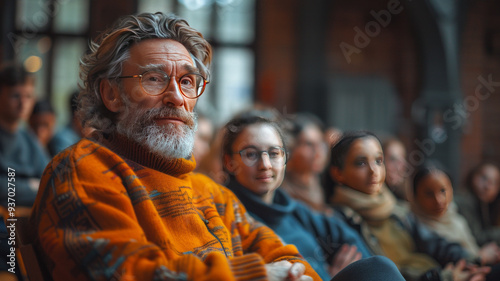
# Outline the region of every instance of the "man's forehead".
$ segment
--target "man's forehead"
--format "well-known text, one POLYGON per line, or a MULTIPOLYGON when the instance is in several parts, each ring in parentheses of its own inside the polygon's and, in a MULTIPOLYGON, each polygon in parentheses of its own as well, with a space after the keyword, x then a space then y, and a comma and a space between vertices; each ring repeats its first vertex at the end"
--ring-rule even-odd
MULTIPOLYGON (((161 63, 149 63, 144 65, 138 64, 137 63, 137 67, 142 71, 153 71, 151 70, 159 71, 163 71, 169 67, 167 64, 161 63)), ((188 63, 182 63, 178 65, 179 68, 187 71, 188 72, 197 72, 198 70, 195 66, 188 63)))
POLYGON ((146 56, 144 57, 159 55, 167 55, 175 59, 187 59, 192 61, 191 55, 184 45, 177 41, 172 39, 159 39, 147 39, 137 43, 132 46, 130 50, 131 55, 140 56, 146 56))
POLYGON ((148 39, 138 43, 131 47, 130 52, 130 58, 126 61, 130 64, 145 70, 157 70, 168 69, 173 62, 178 68, 183 68, 189 71, 197 70, 194 58, 181 43, 172 39, 148 39))

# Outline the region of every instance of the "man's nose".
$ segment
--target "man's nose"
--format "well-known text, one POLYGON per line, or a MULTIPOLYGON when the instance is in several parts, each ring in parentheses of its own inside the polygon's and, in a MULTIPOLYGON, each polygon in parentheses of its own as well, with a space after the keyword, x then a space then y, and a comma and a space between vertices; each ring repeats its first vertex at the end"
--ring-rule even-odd
POLYGON ((184 103, 184 97, 179 86, 175 78, 176 77, 172 77, 169 82, 169 84, 165 90, 162 94, 163 97, 162 100, 165 105, 168 105, 174 107, 179 107, 183 105, 184 103))

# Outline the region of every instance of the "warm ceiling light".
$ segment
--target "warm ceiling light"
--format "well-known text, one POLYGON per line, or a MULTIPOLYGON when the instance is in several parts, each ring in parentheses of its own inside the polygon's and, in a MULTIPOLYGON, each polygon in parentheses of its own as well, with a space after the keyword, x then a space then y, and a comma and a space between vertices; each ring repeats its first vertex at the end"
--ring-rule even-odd
POLYGON ((39 71, 42 65, 42 60, 40 57, 36 56, 29 56, 24 62, 25 69, 29 72, 33 73, 39 71))

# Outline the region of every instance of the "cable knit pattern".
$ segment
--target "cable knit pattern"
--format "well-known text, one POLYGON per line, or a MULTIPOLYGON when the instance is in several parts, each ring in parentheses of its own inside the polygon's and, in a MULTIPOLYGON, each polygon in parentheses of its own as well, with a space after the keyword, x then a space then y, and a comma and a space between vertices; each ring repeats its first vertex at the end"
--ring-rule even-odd
POLYGON ((233 193, 205 176, 191 172, 196 167, 193 159, 176 159, 169 161, 158 157, 139 145, 118 136, 104 141, 104 145, 85 139, 56 156, 46 168, 30 220, 38 228, 38 244, 46 256, 45 263, 55 280, 267 280, 265 263, 282 260, 299 261, 307 265, 306 274, 320 281, 317 275, 301 257, 294 245, 284 246, 274 232, 252 219, 233 193))

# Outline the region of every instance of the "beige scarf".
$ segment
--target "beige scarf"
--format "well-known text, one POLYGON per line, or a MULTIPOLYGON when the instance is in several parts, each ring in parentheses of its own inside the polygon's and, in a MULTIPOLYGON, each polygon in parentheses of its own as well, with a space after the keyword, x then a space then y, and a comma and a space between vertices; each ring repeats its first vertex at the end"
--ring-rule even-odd
POLYGON ((407 278, 416 278, 428 270, 439 265, 434 259, 427 255, 416 252, 415 242, 408 232, 404 229, 394 220, 389 218, 396 208, 396 199, 389 189, 384 185, 379 193, 375 195, 369 195, 345 186, 341 186, 336 189, 332 202, 341 205, 348 206, 359 214, 367 224, 371 235, 377 238, 377 242, 384 255, 393 261, 407 278))
POLYGON ((465 219, 461 215, 457 213, 457 205, 453 202, 449 205, 446 213, 442 216, 438 218, 427 215, 413 200, 411 203, 411 209, 420 221, 438 234, 449 241, 461 244, 470 254, 477 255, 479 248, 475 239, 472 234, 470 229, 465 219))
POLYGON ((345 186, 340 186, 335 189, 335 193, 331 201, 335 204, 347 206, 355 211, 370 225, 379 223, 388 218, 392 213, 396 204, 396 200, 394 196, 387 187, 388 186, 383 185, 380 192, 378 194, 370 195, 345 186))

